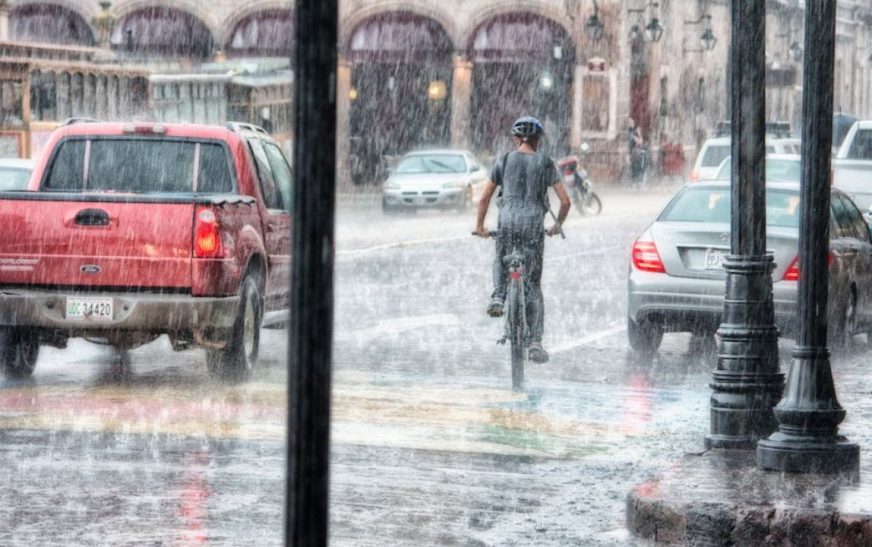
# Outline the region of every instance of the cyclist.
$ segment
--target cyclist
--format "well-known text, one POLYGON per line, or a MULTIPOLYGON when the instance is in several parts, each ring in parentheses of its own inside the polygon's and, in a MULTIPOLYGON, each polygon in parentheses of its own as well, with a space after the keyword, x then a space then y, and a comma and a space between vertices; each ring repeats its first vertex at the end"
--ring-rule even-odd
POLYGON ((549 355, 542 345, 544 321, 544 307, 540 284, 542 272, 544 244, 543 220, 549 208, 547 193, 548 186, 554 188, 561 204, 555 224, 546 232, 550 236, 558 234, 570 208, 570 200, 563 185, 561 176, 551 159, 536 150, 544 130, 543 125, 534 117, 526 116, 514 121, 511 130, 516 150, 503 155, 496 161, 479 203, 475 233, 482 238, 488 236, 484 223, 491 199, 496 190, 500 188, 498 230, 503 237, 497 239, 493 273, 495 286, 487 312, 491 317, 502 317, 506 290, 506 273, 503 259, 515 246, 524 254, 526 269, 524 277, 527 315, 530 327, 529 359, 537 363, 548 362, 549 355))

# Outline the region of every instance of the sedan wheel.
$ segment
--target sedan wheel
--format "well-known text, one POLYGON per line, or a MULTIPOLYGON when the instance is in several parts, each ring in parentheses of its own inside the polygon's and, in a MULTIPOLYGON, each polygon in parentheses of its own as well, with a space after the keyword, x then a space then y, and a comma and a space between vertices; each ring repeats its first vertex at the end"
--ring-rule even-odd
POLYGON ((637 323, 630 318, 627 319, 627 329, 630 346, 636 351, 647 354, 655 353, 659 348, 662 341, 663 332, 663 328, 648 321, 637 323))

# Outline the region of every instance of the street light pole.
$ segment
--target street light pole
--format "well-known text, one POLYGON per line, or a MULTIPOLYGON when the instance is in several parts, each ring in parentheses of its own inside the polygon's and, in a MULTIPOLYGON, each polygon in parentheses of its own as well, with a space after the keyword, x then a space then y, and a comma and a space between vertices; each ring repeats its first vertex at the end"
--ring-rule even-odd
POLYGON ((710 433, 704 441, 707 448, 731 448, 752 449, 757 440, 770 434, 777 426, 771 410, 780 398, 784 377, 779 371, 778 348, 778 331, 774 323, 771 272, 774 258, 766 252, 765 183, 765 2, 758 0, 732 0, 731 95, 732 162, 731 171, 731 254, 723 261, 727 276, 723 319, 718 332, 721 339, 716 369, 713 373, 710 424, 710 433))
POLYGON ((327 545, 328 535, 329 449, 333 307, 334 227, 337 62, 338 18, 338 0, 296 0, 296 24, 294 178, 293 238, 291 287, 291 318, 289 331, 288 416, 288 444, 285 531, 285 544, 291 546, 327 545))
POLYGON ((838 426, 847 414, 837 401, 827 346, 827 314, 819 311, 828 309, 828 262, 830 207, 831 147, 832 129, 836 0, 814 0, 806 3, 803 87, 802 161, 799 238, 798 335, 784 397, 774 411, 779 424, 778 431, 757 445, 757 464, 760 469, 794 472, 842 473, 859 474, 859 447, 838 434, 838 426))

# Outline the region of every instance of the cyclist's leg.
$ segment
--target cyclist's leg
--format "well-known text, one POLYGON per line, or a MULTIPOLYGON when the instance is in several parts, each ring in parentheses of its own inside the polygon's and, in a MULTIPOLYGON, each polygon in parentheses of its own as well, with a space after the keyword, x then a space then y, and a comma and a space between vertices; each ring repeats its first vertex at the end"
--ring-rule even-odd
POLYGON ((529 338, 531 342, 541 344, 544 328, 544 302, 541 290, 541 284, 544 244, 544 235, 540 235, 529 242, 525 254, 525 261, 526 269, 524 278, 525 286, 527 321, 529 329, 529 338))
POLYGON ((494 289, 491 296, 491 301, 488 306, 487 311, 488 315, 495 317, 501 316, 503 312, 503 304, 505 300, 506 290, 506 268, 503 262, 503 258, 507 253, 507 238, 497 238, 495 241, 495 257, 492 268, 494 289))

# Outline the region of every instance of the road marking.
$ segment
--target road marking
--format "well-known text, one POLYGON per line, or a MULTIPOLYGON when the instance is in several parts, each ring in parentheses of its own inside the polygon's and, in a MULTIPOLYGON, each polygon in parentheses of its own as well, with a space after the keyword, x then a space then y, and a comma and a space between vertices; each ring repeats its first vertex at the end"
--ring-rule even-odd
POLYGON ((368 254, 375 252, 410 246, 414 246, 433 243, 441 243, 461 240, 470 238, 470 236, 455 236, 453 237, 418 239, 377 245, 358 249, 340 250, 336 252, 336 257, 354 256, 368 254))
POLYGON ((422 328, 433 327, 460 326, 460 319, 454 314, 434 314, 430 315, 411 316, 380 320, 375 326, 356 330, 344 334, 336 333, 337 340, 344 339, 354 339, 361 343, 367 341, 391 334, 396 334, 422 328))
POLYGON ((562 344, 551 348, 550 353, 554 354, 559 353, 580 347, 620 333, 626 331, 626 325, 616 325, 612 327, 598 332, 595 332, 579 339, 562 344))

